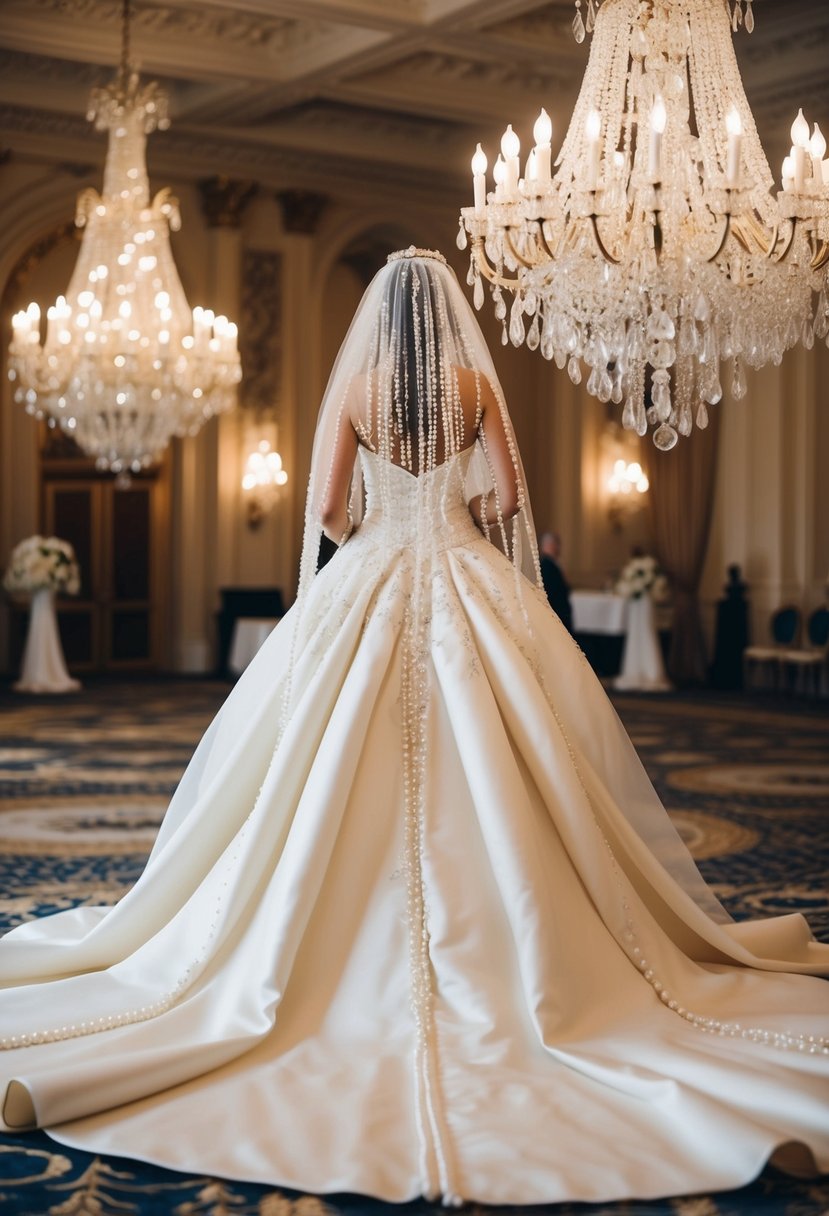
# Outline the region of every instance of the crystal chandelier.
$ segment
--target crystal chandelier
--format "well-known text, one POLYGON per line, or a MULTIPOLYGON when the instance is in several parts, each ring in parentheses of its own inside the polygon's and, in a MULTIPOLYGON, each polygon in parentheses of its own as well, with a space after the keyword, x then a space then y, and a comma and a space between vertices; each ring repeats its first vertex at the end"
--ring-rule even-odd
POLYGON ((76 224, 84 230, 80 252, 67 292, 48 309, 45 341, 41 342, 41 316, 36 302, 14 316, 9 376, 15 385, 14 396, 36 418, 48 417, 49 426, 60 425, 102 469, 134 473, 156 461, 172 436, 194 435, 209 417, 233 407, 241 374, 235 324, 200 307, 189 308, 170 250, 169 230, 180 228, 178 204, 166 188, 150 200, 145 151, 147 133, 168 127, 167 98, 155 82, 143 86, 129 63, 129 0, 124 0, 120 70, 111 85, 92 92, 87 118, 109 134, 102 194, 86 189, 78 199, 76 224))
MULTIPOLYGON (((473 162, 474 206, 462 209, 458 246, 471 244, 469 280, 477 308, 484 304, 484 279, 488 280, 505 341, 539 350, 579 383, 586 364, 590 394, 621 405, 623 426, 643 436, 651 425, 656 446, 665 451, 708 419, 708 408, 721 400, 724 372, 737 399, 746 393, 745 368, 779 363, 785 351, 801 341, 806 348, 829 334, 829 161, 823 161, 827 145, 816 124, 812 136, 801 111, 792 128, 793 147, 782 168, 782 189, 772 194, 773 180, 744 91, 730 37, 743 20, 743 0, 589 0, 585 26, 594 36, 580 95, 552 173, 550 120, 543 109, 534 127, 535 144, 520 178, 518 136, 508 126, 494 170, 495 189, 487 195, 487 161, 479 143, 473 162)), ((580 42, 586 31, 579 0, 573 29, 580 42)), ((754 29, 751 0, 744 0, 746 29, 754 29)))

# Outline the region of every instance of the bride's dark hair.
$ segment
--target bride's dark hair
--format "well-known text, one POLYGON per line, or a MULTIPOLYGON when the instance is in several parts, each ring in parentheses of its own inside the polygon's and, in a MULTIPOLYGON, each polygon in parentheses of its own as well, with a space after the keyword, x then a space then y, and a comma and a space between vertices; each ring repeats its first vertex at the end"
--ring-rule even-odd
POLYGON ((402 406, 405 428, 410 439, 417 443, 421 435, 426 440, 437 423, 446 397, 444 355, 440 338, 440 303, 435 283, 427 269, 410 261, 402 264, 401 275, 402 283, 395 300, 397 332, 400 336, 396 351, 393 372, 394 401, 402 406))

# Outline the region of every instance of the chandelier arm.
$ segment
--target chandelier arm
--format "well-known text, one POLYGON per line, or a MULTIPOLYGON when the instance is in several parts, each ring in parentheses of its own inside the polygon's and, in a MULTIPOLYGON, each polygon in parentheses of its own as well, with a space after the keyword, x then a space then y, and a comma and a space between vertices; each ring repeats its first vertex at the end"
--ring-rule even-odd
POLYGON ((770 256, 776 245, 779 233, 779 224, 775 224, 769 232, 750 211, 738 217, 732 217, 731 230, 735 238, 749 256, 759 252, 765 259, 770 256))
MULTIPOLYGON (((748 233, 739 219, 733 219, 731 225, 731 232, 734 237, 743 250, 750 255, 757 250, 752 242, 748 233)), ((768 256, 768 250, 765 241, 760 248, 764 256, 768 256)))
POLYGON ((534 228, 528 228, 528 235, 532 241, 534 264, 536 268, 549 262, 549 255, 546 246, 541 237, 537 226, 534 228))
POLYGON ((561 255, 566 250, 572 253, 576 250, 580 238, 577 224, 572 224, 565 228, 562 238, 559 254, 561 255))
POLYGON ((546 221, 540 218, 537 222, 539 240, 547 256, 548 260, 555 261, 556 259, 545 232, 545 225, 546 221))
POLYGON ((789 233, 783 248, 777 256, 774 256, 779 231, 775 235, 775 241, 769 250, 767 257, 777 265, 786 260, 792 248, 797 228, 797 217, 790 218, 790 228, 789 233))
POLYGON ((746 211, 732 221, 732 230, 746 251, 751 254, 759 251, 765 258, 770 257, 776 246, 779 237, 780 225, 778 221, 770 230, 758 220, 756 214, 752 211, 746 211))
POLYGON ((77 228, 82 228, 87 224, 89 217, 92 213, 94 208, 101 202, 101 198, 97 191, 90 187, 79 193, 76 203, 76 209, 75 224, 77 228))
POLYGON ((508 279, 498 274, 489 264, 484 248, 484 238, 475 236, 472 243, 472 252, 479 270, 489 282, 509 290, 515 290, 519 285, 518 278, 508 279))
POLYGON ((571 252, 575 245, 573 227, 571 226, 564 226, 558 239, 557 245, 554 251, 551 246, 551 258, 554 262, 562 257, 569 247, 571 252))
POLYGON ((181 226, 180 207, 179 200, 172 192, 172 187, 164 187, 157 192, 152 201, 152 210, 165 216, 170 230, 175 232, 179 231, 181 226))
MULTIPOLYGON (((715 250, 707 259, 709 264, 717 260, 722 252, 732 228, 730 213, 726 213, 723 217, 724 222, 719 242, 715 250)), ((744 242, 740 241, 741 245, 744 242)))
POLYGON ((810 269, 817 271, 823 269, 829 262, 829 241, 824 240, 814 253, 810 263, 810 269))
POLYGON ((512 230, 505 227, 504 234, 505 241, 511 255, 515 261, 526 269, 534 269, 538 262, 532 262, 527 260, 523 255, 519 253, 512 238, 512 230))
POLYGON ((615 265, 619 265, 620 259, 613 256, 607 248, 601 236, 598 225, 598 218, 594 212, 589 217, 592 234, 597 247, 602 257, 609 263, 615 265))
POLYGON ((780 223, 775 223, 768 242, 761 247, 765 257, 769 257, 776 245, 779 238, 780 228, 780 223))
POLYGON ((775 248, 779 236, 780 224, 776 222, 769 237, 767 227, 761 223, 753 211, 748 211, 744 217, 745 225, 755 241, 758 249, 766 256, 775 248))

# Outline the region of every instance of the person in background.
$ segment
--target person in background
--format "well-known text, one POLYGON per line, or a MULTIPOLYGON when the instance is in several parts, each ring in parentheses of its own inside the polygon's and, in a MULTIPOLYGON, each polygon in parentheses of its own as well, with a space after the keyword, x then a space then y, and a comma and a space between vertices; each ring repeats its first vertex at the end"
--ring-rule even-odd
POLYGON ((539 546, 540 569, 544 589, 551 607, 571 634, 573 633, 572 609, 570 601, 570 587, 559 563, 561 551, 561 539, 558 533, 549 531, 541 535, 539 546))

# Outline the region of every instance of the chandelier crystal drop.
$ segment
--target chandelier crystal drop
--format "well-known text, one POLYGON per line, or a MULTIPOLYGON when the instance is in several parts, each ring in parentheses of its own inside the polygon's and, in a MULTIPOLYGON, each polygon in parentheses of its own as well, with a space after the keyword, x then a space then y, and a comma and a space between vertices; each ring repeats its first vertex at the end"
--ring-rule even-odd
POLYGON ((479 145, 472 163, 476 205, 462 209, 458 246, 471 245, 469 280, 476 308, 483 305, 487 279, 506 342, 538 349, 579 383, 586 364, 589 393, 622 406, 623 425, 643 436, 651 426, 656 447, 666 450, 708 420, 708 409, 721 399, 725 381, 736 398, 746 395, 745 368, 780 362, 785 351, 800 342, 807 347, 829 335, 829 161, 823 161, 827 145, 816 123, 812 135, 801 111, 792 128, 793 147, 783 166, 782 189, 776 191, 742 84, 730 35, 742 24, 754 28, 751 0, 592 0, 586 5, 576 0, 575 33, 593 28, 591 51, 580 94, 552 173, 550 120, 543 109, 534 129, 535 145, 521 177, 519 137, 508 126, 494 172, 495 190, 486 194, 486 156, 479 145))
POLYGON ((128 64, 128 4, 124 4, 123 62, 112 84, 92 92, 87 118, 109 135, 102 193, 89 189, 79 196, 75 223, 84 230, 80 251, 67 291, 48 309, 45 340, 41 341, 41 311, 35 302, 14 316, 9 375, 15 386, 14 397, 29 413, 65 430, 100 467, 117 473, 136 472, 156 461, 173 436, 194 435, 208 418, 233 407, 241 374, 235 324, 200 307, 190 310, 172 256, 169 233, 180 228, 178 204, 165 188, 151 199, 146 164, 146 135, 169 125, 166 96, 155 82, 143 86, 128 64))

